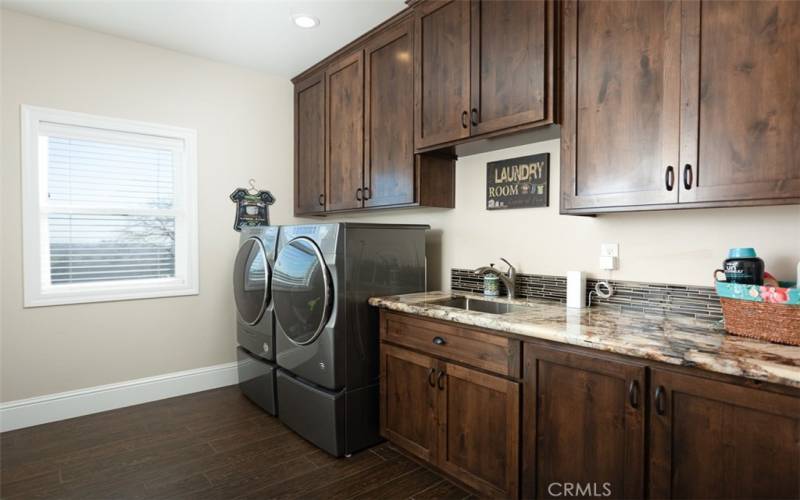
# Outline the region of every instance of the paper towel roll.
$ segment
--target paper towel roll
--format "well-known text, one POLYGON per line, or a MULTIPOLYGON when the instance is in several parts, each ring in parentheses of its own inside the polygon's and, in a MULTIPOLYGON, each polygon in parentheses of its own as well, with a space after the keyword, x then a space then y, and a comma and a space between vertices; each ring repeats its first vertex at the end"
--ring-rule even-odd
POLYGON ((585 273, 581 271, 567 271, 567 307, 572 308, 586 308, 586 284, 585 273))

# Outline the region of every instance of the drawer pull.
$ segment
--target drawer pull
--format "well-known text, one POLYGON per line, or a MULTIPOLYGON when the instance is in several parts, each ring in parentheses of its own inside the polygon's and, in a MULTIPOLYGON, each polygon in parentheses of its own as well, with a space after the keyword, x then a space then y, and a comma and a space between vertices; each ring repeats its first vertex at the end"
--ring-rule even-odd
POLYGON ((629 394, 629 401, 632 408, 639 408, 639 384, 637 380, 632 380, 629 385, 628 396, 629 394))
POLYGON ((433 343, 436 345, 441 346, 445 345, 446 343, 445 339, 439 336, 435 336, 433 339, 433 343))
POLYGON ((439 375, 438 375, 436 384, 439 390, 444 390, 443 380, 444 378, 445 372, 443 371, 439 371, 439 375))
POLYGON ((435 387, 435 382, 433 376, 436 370, 434 368, 430 368, 428 374, 428 382, 431 387, 435 387))

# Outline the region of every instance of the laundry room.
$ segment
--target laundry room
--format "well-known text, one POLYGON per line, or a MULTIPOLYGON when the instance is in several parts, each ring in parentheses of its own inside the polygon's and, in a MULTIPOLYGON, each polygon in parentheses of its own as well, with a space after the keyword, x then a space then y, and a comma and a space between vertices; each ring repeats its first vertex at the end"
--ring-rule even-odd
POLYGON ((193 0, 1 0, 0 10, 0 498, 375 498, 800 498, 800 89, 800 3, 789 0, 255 0, 244 2, 193 0))

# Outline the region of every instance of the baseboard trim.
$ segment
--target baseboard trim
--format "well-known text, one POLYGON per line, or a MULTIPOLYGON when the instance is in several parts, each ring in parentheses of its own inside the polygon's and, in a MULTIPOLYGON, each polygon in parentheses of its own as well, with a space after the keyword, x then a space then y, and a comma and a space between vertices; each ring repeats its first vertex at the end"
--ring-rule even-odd
POLYGON ((2 432, 134 405, 235 384, 237 383, 237 362, 233 362, 206 367, 165 374, 95 387, 0 403, 0 431, 2 432))

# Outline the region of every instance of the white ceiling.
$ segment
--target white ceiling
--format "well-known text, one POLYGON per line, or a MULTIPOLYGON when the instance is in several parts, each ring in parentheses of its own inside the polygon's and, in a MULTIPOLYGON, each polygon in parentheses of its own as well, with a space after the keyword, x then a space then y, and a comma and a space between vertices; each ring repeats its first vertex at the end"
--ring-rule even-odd
POLYGON ((202 57, 248 67, 279 76, 292 77, 404 8, 404 0, 254 0, 250 1, 234 0, 203 1, 191 0, 2 0, 2 7, 202 57), (320 20, 320 25, 312 30, 295 27, 291 16, 298 13, 310 14, 320 20))

